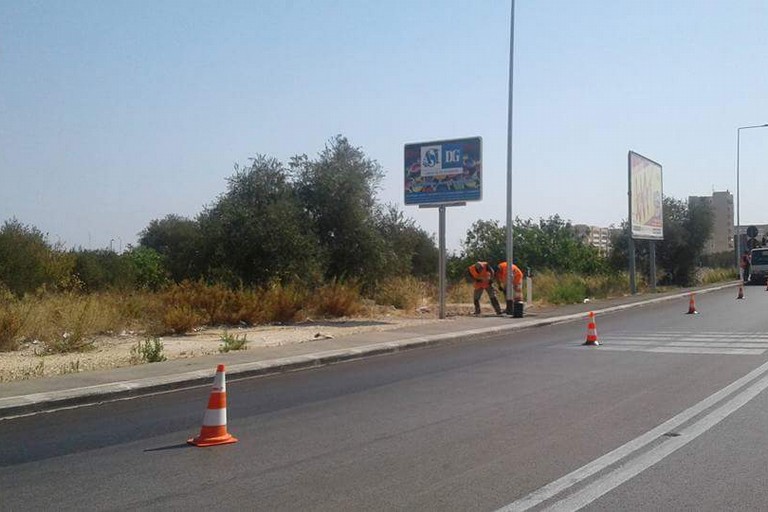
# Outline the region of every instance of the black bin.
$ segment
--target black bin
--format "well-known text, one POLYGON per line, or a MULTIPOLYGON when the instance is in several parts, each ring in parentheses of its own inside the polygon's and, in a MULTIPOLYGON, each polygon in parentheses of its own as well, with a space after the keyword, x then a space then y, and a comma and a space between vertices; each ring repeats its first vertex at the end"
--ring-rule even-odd
POLYGON ((513 315, 511 315, 515 318, 522 318, 524 313, 524 303, 522 302, 514 302, 513 305, 513 315))

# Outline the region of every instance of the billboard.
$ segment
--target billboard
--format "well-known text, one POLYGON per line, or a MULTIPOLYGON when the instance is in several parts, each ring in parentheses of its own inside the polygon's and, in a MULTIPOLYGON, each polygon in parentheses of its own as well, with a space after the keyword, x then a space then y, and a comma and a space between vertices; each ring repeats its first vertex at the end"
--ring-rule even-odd
POLYGON ((482 200, 482 139, 478 137, 471 138, 406 144, 404 148, 404 201, 406 205, 433 205, 482 200))
POLYGON ((660 164, 631 151, 628 154, 630 227, 632 239, 663 240, 663 209, 662 168, 660 164))

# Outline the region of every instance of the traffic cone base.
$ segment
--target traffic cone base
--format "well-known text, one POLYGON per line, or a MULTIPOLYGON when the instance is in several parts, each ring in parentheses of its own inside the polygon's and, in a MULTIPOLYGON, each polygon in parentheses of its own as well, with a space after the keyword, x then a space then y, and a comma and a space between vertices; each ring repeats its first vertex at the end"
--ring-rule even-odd
POLYGON ((598 346, 600 345, 597 334, 596 325, 594 318, 594 313, 590 311, 589 315, 589 323, 588 323, 586 340, 582 345, 593 346, 598 346))
POLYGON ((200 447, 205 447, 235 443, 239 441, 227 431, 226 389, 224 365, 218 365, 207 407, 203 420, 203 424, 199 436, 187 440, 188 444, 200 447))
POLYGON ((744 295, 743 285, 740 285, 737 297, 737 301, 739 299, 743 299, 745 298, 744 295))

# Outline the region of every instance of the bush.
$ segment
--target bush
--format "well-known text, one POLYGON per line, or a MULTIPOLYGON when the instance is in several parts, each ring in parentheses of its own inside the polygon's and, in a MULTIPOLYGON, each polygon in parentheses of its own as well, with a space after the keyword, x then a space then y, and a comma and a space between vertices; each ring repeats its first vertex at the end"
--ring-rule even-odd
POLYGON ((738 279, 738 271, 734 268, 701 268, 698 274, 698 281, 702 284, 711 284, 738 279))
POLYGON ((246 350, 247 348, 247 341, 245 333, 240 339, 238 336, 234 336, 230 334, 225 331, 221 337, 222 345, 219 349, 219 353, 226 353, 231 351, 246 350))
POLYGON ((161 340, 155 336, 151 338, 147 338, 144 342, 139 341, 136 346, 131 349, 131 357, 134 362, 145 362, 150 363, 166 361, 167 359, 163 352, 163 344, 161 340))
POLYGON ((19 346, 19 337, 22 328, 23 322, 17 308, 9 304, 4 304, 0 303, 0 352, 4 352, 18 350, 19 346))
POLYGON ((261 301, 263 305, 263 313, 262 318, 264 322, 271 323, 275 322, 280 323, 287 323, 301 319, 301 313, 308 296, 308 291, 297 285, 292 284, 285 286, 274 286, 263 291, 261 295, 261 301))
POLYGON ((359 313, 362 307, 360 293, 358 285, 354 284, 344 284, 336 280, 317 289, 312 296, 313 310, 318 314, 323 316, 336 317, 352 316, 359 313))
POLYGON ((205 320, 203 316, 188 305, 181 305, 177 306, 171 306, 164 310, 162 314, 160 334, 183 334, 191 331, 195 328, 203 324, 205 320))
POLYGON ((424 284, 417 279, 411 276, 391 278, 382 282, 375 288, 374 299, 378 304, 385 305, 390 305, 398 309, 405 310, 414 309, 419 306, 425 294, 424 284))

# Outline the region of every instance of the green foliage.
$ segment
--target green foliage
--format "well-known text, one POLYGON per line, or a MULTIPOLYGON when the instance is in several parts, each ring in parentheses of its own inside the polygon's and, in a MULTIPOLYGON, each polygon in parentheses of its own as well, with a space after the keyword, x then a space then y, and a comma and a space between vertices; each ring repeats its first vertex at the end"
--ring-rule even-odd
POLYGON ((135 362, 143 362, 150 363, 166 361, 167 359, 163 352, 164 349, 162 341, 156 337, 147 337, 144 342, 140 341, 131 349, 132 360, 135 362))
POLYGON ((718 283, 738 279, 738 272, 732 265, 731 267, 719 268, 704 268, 699 271, 699 282, 704 285, 718 283))
MULTIPOLYGON (((537 271, 549 269, 563 273, 577 272, 587 275, 600 274, 608 271, 608 265, 597 249, 584 242, 576 233, 572 225, 556 215, 546 219, 540 219, 538 223, 528 220, 516 219, 513 226, 513 260, 522 269, 531 268, 537 271)), ((466 277, 468 266, 477 261, 486 261, 495 266, 506 259, 506 227, 495 221, 478 220, 470 228, 462 245, 462 252, 460 256, 451 258, 448 264, 449 274, 454 280, 466 277)))
POLYGON ((142 247, 152 249, 162 256, 163 263, 173 281, 180 282, 187 279, 196 280, 203 276, 205 268, 205 263, 202 259, 203 237, 200 225, 197 221, 173 214, 169 214, 165 218, 152 220, 148 226, 139 234, 139 242, 142 247))
POLYGON ((219 348, 219 353, 226 353, 231 351, 246 350, 247 348, 247 340, 245 334, 243 334, 242 339, 235 335, 234 336, 225 331, 221 337, 222 344, 219 348))
POLYGON ((377 210, 376 219, 377 229, 384 242, 384 268, 379 270, 379 277, 384 277, 408 274, 422 277, 435 275, 439 261, 439 252, 434 240, 428 233, 416 226, 414 220, 407 217, 396 205, 388 204, 377 210))
MULTIPOLYGON (((659 284, 672 284, 680 286, 692 286, 696 281, 696 269, 702 257, 704 246, 712 231, 713 219, 711 209, 707 204, 698 202, 688 205, 684 201, 665 196, 663 206, 664 240, 656 242, 657 267, 663 272, 659 280, 659 284)), ((614 251, 610 261, 616 269, 627 269, 629 257, 629 228, 626 222, 622 224, 622 230, 614 239, 614 251)), ((649 253, 649 242, 637 241, 635 247, 637 271, 645 275, 649 275, 650 262, 649 253)))
POLYGON ((113 251, 107 250, 81 250, 71 252, 75 261, 74 272, 79 282, 81 289, 86 292, 92 292, 110 290, 120 290, 125 291, 133 289, 136 283, 135 271, 127 255, 119 255, 113 251))
POLYGON ((42 288, 57 289, 70 289, 73 285, 74 258, 49 244, 45 235, 35 227, 23 225, 16 218, 5 222, 0 230, 0 283, 4 283, 5 287, 17 296, 37 291, 42 288))
POLYGON ((168 282, 168 276, 163 263, 163 258, 158 252, 153 249, 145 247, 137 247, 131 249, 127 254, 135 279, 135 284, 138 289, 158 290, 168 282))
POLYGON ((310 223, 288 180, 285 168, 276 159, 259 156, 246 168, 235 167, 235 173, 228 181, 228 191, 198 218, 203 239, 202 253, 209 276, 232 285, 265 285, 274 280, 286 282, 301 276, 307 279, 318 273, 320 262, 317 244, 311 230, 310 223))
POLYGON ((293 158, 290 165, 294 177, 297 194, 306 213, 326 261, 325 277, 329 279, 359 278, 366 284, 373 282, 377 273, 383 270, 386 265, 384 240, 375 227, 375 194, 383 174, 379 164, 365 156, 362 150, 351 145, 345 137, 337 136, 328 143, 316 160, 310 160, 306 155, 293 158))

